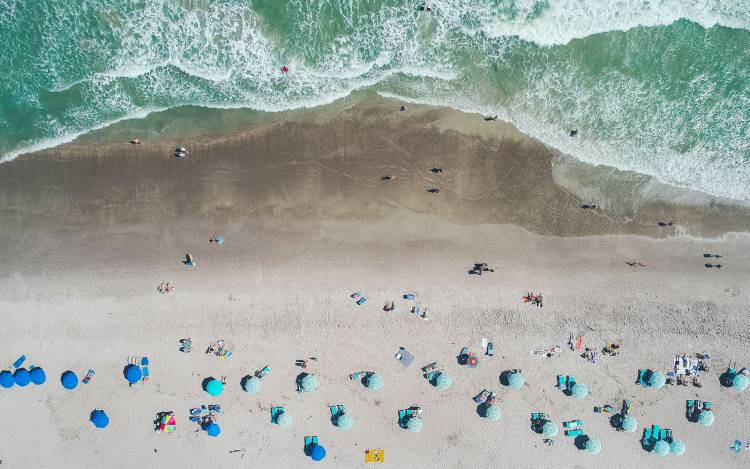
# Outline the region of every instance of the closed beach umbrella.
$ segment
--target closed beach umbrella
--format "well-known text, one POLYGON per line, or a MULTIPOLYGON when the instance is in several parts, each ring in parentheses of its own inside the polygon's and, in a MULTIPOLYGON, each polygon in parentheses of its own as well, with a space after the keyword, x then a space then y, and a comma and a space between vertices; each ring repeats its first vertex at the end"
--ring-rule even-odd
POLYGON ((423 422, 421 418, 417 417, 412 417, 406 422, 406 426, 409 431, 413 433, 418 433, 421 431, 423 426, 423 422))
MULTIPOLYGON (((303 391, 307 392, 311 392, 317 389, 319 384, 318 380, 316 375, 312 374, 306 374, 302 379, 300 384, 303 391)), ((382 386, 382 376, 381 378, 381 388, 382 386)), ((369 379, 368 382, 369 384, 369 379)))
POLYGON ((733 377, 732 383, 732 388, 738 391, 743 391, 747 389, 750 383, 750 379, 746 376, 742 374, 738 374, 733 377))
MULTIPOLYGON (((384 384, 384 380, 382 376, 375 373, 371 373, 368 377, 366 381, 366 385, 369 389, 377 391, 383 388, 384 384)), ((317 388, 317 383, 316 386, 317 388)))
POLYGON ((204 427, 204 429, 208 435, 208 436, 215 437, 219 436, 219 435, 221 431, 220 426, 213 422, 210 422, 209 424, 204 427))
POLYGON ((46 382, 46 374, 42 368, 38 367, 34 367, 29 371, 31 382, 36 385, 40 385, 46 382))
POLYGON ((61 376, 61 383, 65 389, 71 390, 76 388, 79 382, 77 375, 72 371, 69 370, 64 372, 61 376))
POLYGON ((8 370, 4 370, 0 372, 0 386, 7 389, 7 388, 11 388, 14 384, 14 379, 12 374, 8 370))
POLYGON ((653 449, 654 453, 660 456, 665 456, 669 454, 670 450, 670 444, 663 440, 658 440, 655 444, 653 449))
POLYGON ((703 426, 705 427, 709 427, 713 425, 715 417, 712 411, 704 411, 699 414, 698 419, 698 423, 703 426))
POLYGON ((257 377, 253 376, 246 380, 244 384, 244 390, 250 394, 259 394, 261 387, 261 380, 257 377))
POLYGON ((518 390, 522 388, 525 382, 523 374, 520 372, 509 374, 508 378, 508 382, 509 386, 513 389, 518 390))
POLYGON ((348 414, 344 414, 339 416, 337 420, 337 427, 343 431, 346 431, 352 428, 354 424, 353 418, 348 414))
POLYGON ((284 412, 277 416, 276 422, 280 427, 284 428, 288 428, 292 426, 293 420, 292 416, 291 415, 284 412))
POLYGON ((326 451, 324 447, 316 444, 310 449, 310 455, 311 459, 315 461, 319 461, 323 460, 326 456, 326 451))
POLYGON ((446 390, 450 388, 453 384, 453 380, 451 376, 445 373, 441 373, 436 376, 435 382, 435 387, 440 390, 446 390))
POLYGON ((572 396, 579 400, 585 398, 588 394, 588 388, 583 384, 577 383, 572 386, 571 392, 572 396))
POLYGON ((680 440, 673 440, 671 444, 670 445, 670 452, 675 455, 680 456, 684 454, 686 449, 684 443, 680 440))
POLYGON ((657 372, 652 372, 649 378, 648 383, 649 381, 649 386, 655 389, 659 389, 663 388, 666 382, 666 378, 664 374, 660 372, 656 371, 657 372))
POLYGON ((176 428, 176 420, 174 415, 166 415, 161 418, 159 425, 159 429, 164 432, 167 433, 173 432, 176 428))
POLYGON ((141 380, 142 376, 143 376, 142 371, 139 367, 133 364, 130 364, 125 367, 123 372, 126 379, 130 384, 136 383, 141 380))
POLYGON ((490 406, 486 408, 485 414, 486 418, 490 420, 491 421, 496 421, 500 420, 502 416, 502 412, 500 408, 494 405, 490 405, 490 406))
POLYGON ((23 387, 28 385, 31 381, 30 374, 28 370, 24 368, 19 368, 14 371, 13 377, 16 385, 23 387))
POLYGON ((635 418, 631 416, 628 415, 623 419, 621 427, 624 431, 630 433, 635 432, 637 426, 637 422, 635 418))
POLYGON ((95 427, 100 428, 104 428, 108 426, 109 422, 109 417, 104 411, 100 409, 95 409, 92 413, 90 417, 90 421, 94 424, 95 427))
POLYGON ((206 384, 206 392, 212 396, 219 396, 223 391, 224 385, 219 380, 213 379, 206 384))
POLYGON ((542 432, 545 437, 549 437, 550 438, 554 437, 558 434, 559 430, 559 429, 558 425, 551 421, 546 421, 543 426, 542 428, 542 432))
POLYGON ((589 453, 595 455, 600 453, 602 448, 601 441, 597 439, 593 438, 589 438, 585 444, 585 450, 589 453))

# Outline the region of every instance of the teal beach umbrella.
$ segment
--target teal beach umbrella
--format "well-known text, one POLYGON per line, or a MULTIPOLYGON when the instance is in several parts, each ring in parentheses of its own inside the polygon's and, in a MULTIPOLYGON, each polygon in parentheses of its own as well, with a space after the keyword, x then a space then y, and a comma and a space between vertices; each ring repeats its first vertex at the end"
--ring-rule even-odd
POLYGON ((629 415, 623 419, 621 427, 624 431, 630 433, 635 432, 635 431, 637 427, 637 422, 635 418, 629 415))
POLYGON ((384 380, 382 376, 376 373, 372 373, 367 377, 366 382, 366 388, 376 391, 381 390, 384 386, 384 380))
POLYGON ((502 412, 500 408, 498 406, 494 405, 490 405, 490 406, 486 408, 485 413, 486 418, 491 421, 497 421, 501 419, 502 417, 502 412))
POLYGON ((670 452, 675 455, 680 456, 684 454, 686 449, 684 443, 680 440, 673 440, 671 444, 670 445, 670 452))
POLYGON ((600 439, 591 438, 586 441, 585 446, 585 450, 589 453, 595 455, 601 453, 602 445, 600 439))
POLYGON ((453 380, 451 376, 445 373, 439 373, 435 379, 435 387, 440 390, 446 390, 450 388, 453 384, 453 380))
POLYGON ((583 384, 577 383, 573 385, 571 392, 572 396, 579 400, 584 399, 588 394, 589 393, 588 388, 583 384))
POLYGON ((711 411, 703 411, 699 414, 698 419, 698 423, 703 426, 705 427, 709 427, 713 425, 715 417, 713 412, 711 411))
POLYGON ((558 425, 551 421, 546 421, 542 428, 542 434, 546 437, 550 438, 554 437, 558 434, 559 430, 558 425))
POLYGON ((344 414, 339 416, 337 420, 337 427, 343 431, 346 431, 352 428, 354 424, 353 418, 348 414, 344 414))
POLYGON ((319 385, 318 379, 316 375, 312 374, 307 374, 302 378, 300 383, 301 387, 304 392, 311 392, 317 389, 319 385))
POLYGON ((512 373, 507 377, 508 381, 508 385, 513 389, 518 390, 524 386, 525 382, 523 374, 520 372, 515 372, 517 373, 512 373))
POLYGON ((422 430, 423 426, 423 422, 421 418, 419 417, 412 417, 406 422, 406 426, 408 430, 412 433, 418 433, 422 430))
POLYGON ((670 450, 670 444, 663 440, 658 440, 655 445, 653 449, 654 453, 660 456, 665 456, 669 454, 670 450))

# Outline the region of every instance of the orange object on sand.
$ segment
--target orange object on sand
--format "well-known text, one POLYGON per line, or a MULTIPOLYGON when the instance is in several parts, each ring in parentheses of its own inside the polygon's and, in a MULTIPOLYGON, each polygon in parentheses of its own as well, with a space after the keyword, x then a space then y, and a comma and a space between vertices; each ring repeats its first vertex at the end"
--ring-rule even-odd
POLYGON ((384 462, 384 449, 369 449, 365 451, 365 463, 371 463, 384 462))

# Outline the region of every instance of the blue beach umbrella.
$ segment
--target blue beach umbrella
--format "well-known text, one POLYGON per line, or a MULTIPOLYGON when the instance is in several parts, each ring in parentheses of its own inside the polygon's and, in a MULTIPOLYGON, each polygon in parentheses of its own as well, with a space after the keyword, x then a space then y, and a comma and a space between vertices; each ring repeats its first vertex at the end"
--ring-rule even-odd
POLYGON ((206 384, 206 391, 209 395, 214 396, 219 396, 223 391, 224 385, 219 380, 213 379, 206 384))
POLYGON ((750 379, 746 376, 742 374, 738 374, 733 377, 732 382, 732 388, 738 391, 743 391, 747 389, 750 383, 750 379))
POLYGON ((670 450, 670 445, 664 440, 660 440, 655 443, 655 444, 653 449, 654 453, 660 456, 665 456, 669 454, 670 450))
MULTIPOLYGON (((311 392, 317 389, 319 385, 319 383, 316 375, 312 374, 307 374, 300 380, 300 385, 303 391, 307 392, 311 392)), ((381 388, 382 386, 382 376, 381 378, 381 388)))
POLYGON ((712 426, 714 422, 715 417, 713 411, 702 411, 698 417, 698 422, 701 426, 708 427, 712 426))
POLYGON ((676 456, 680 456, 684 454, 686 450, 684 443, 680 440, 673 440, 671 444, 670 445, 670 452, 676 456))
POLYGON ((220 433, 221 431, 220 426, 213 422, 209 422, 208 424, 204 426, 204 429, 208 435, 212 437, 217 437, 220 433))
POLYGON ((635 418, 629 415, 623 419, 621 427, 624 431, 630 433, 635 432, 635 431, 637 427, 637 422, 635 418))
POLYGON ((100 409, 96 409, 91 413, 90 420, 96 428, 104 428, 108 426, 109 422, 109 417, 104 411, 100 409))
POLYGON ((19 368, 15 370, 13 377, 15 382, 19 386, 24 387, 28 385, 31 381, 30 374, 28 370, 24 368, 19 368))
POLYGON ((129 383, 133 384, 139 382, 142 378, 143 374, 141 368, 133 364, 130 364, 125 367, 123 372, 124 376, 129 383))
POLYGON ((666 383, 666 378, 664 374, 658 371, 656 371, 651 373, 648 380, 649 386, 655 389, 659 389, 663 388, 666 383))
POLYGON ((337 427, 343 431, 346 431, 352 428, 354 424, 353 418, 348 414, 344 414, 339 416, 337 420, 337 427))
POLYGON ((315 461, 319 461, 323 460, 326 456, 326 451, 324 447, 316 444, 310 449, 310 455, 311 459, 315 461))
POLYGON ((486 418, 491 421, 499 421, 502 417, 502 412, 500 408, 495 405, 490 405, 490 406, 486 408, 485 413, 486 418))
POLYGON ((244 384, 244 390, 250 394, 259 394, 261 387, 261 382, 259 378, 254 376, 247 379, 244 384))
POLYGON ((14 384, 14 380, 13 376, 10 371, 6 370, 4 370, 0 372, 0 386, 7 389, 7 388, 11 388, 14 384))
POLYGON ((423 422, 421 418, 417 417, 412 417, 406 422, 406 426, 408 430, 412 433, 418 433, 422 430, 423 426, 423 422))
POLYGON ((601 440, 591 438, 586 441, 585 446, 585 450, 589 453, 595 455, 600 453, 602 448, 601 440))
POLYGON ((523 374, 520 372, 510 374, 507 378, 508 380, 508 385, 513 389, 518 390, 523 387, 525 382, 523 374))
POLYGON ((40 385, 46 382, 46 374, 42 368, 38 367, 33 367, 29 372, 31 382, 36 385, 40 385))
POLYGON ((69 370, 64 372, 61 376, 61 382, 62 386, 66 389, 71 390, 76 388, 79 382, 77 375, 72 371, 69 370))
POLYGON ((384 380, 382 376, 376 373, 372 373, 367 377, 366 384, 366 388, 377 391, 384 387, 384 380))
POLYGON ((435 379, 435 387, 440 390, 446 390, 450 388, 453 384, 453 380, 451 376, 445 373, 439 373, 435 379))
POLYGON ((558 425, 551 421, 548 421, 543 424, 542 431, 543 435, 549 438, 555 437, 558 433, 559 429, 558 425))
POLYGON ((577 383, 572 386, 571 392, 572 396, 579 400, 584 399, 588 394, 588 389, 585 385, 580 383, 577 383))

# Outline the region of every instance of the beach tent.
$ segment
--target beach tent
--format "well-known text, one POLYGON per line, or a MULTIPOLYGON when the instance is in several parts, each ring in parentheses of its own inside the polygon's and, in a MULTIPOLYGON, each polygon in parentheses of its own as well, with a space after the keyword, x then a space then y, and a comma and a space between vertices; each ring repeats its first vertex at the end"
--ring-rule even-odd
POLYGON ((508 375, 507 379, 508 381, 508 385, 513 389, 518 390, 523 387, 525 382, 523 374, 520 372, 516 372, 508 375))
POLYGON ((97 409, 92 412, 90 416, 90 420, 96 428, 104 428, 108 426, 109 422, 109 417, 102 409, 97 409))
POLYGON ((28 370, 24 368, 19 368, 14 371, 13 377, 16 385, 23 387, 27 386, 31 382, 30 374, 28 370))
POLYGON ((224 386, 220 381, 215 379, 211 379, 206 385, 206 391, 209 395, 214 396, 219 396, 223 391, 224 386))
POLYGON ((170 414, 162 417, 159 424, 159 430, 168 433, 173 432, 176 428, 176 420, 174 415, 170 414))
POLYGON ((709 427, 713 425, 715 417, 712 411, 703 411, 699 414, 698 419, 698 423, 703 426, 705 427, 709 427))
POLYGON ((29 372, 31 382, 36 385, 40 385, 46 382, 46 374, 42 368, 38 367, 32 367, 29 372))
POLYGON ((574 384, 571 390, 571 395, 577 399, 579 400, 585 398, 588 394, 588 389, 585 385, 580 383, 575 383, 577 384, 574 384))
MULTIPOLYGON (((311 392, 317 389, 319 384, 318 380, 316 375, 312 374, 307 374, 301 379, 300 383, 301 389, 305 392, 311 392)), ((382 377, 381 379, 381 386, 382 384, 382 377)))
POLYGON ((0 372, 0 386, 7 389, 7 388, 11 388, 14 384, 14 380, 13 376, 10 371, 6 370, 4 370, 0 372))
POLYGON ((213 422, 209 422, 208 424, 204 426, 204 429, 208 435, 208 436, 215 437, 219 436, 219 435, 221 431, 220 426, 213 422))
POLYGON ((291 415, 286 413, 287 412, 282 412, 284 413, 279 414, 276 419, 276 423, 281 427, 283 428, 287 428, 291 427, 293 423, 293 419, 291 415))
POLYGON ((133 364, 129 364, 124 368, 123 372, 124 376, 129 383, 133 384, 138 382, 142 379, 143 375, 141 368, 133 364))
POLYGON ((670 445, 664 440, 660 440, 655 443, 655 444, 653 448, 654 453, 660 456, 665 456, 669 454, 670 450, 670 445))
POLYGON ((500 420, 502 416, 502 412, 500 408, 494 405, 491 405, 485 409, 485 417, 491 421, 496 421, 500 420))
POLYGON ((589 438, 585 443, 585 450, 589 453, 595 455, 600 453, 602 448, 601 441, 593 438, 589 438))
POLYGON ((446 390, 450 388, 453 384, 453 380, 451 376, 445 373, 440 372, 437 376, 434 383, 435 387, 440 390, 446 390))
POLYGON ((637 422, 635 418, 629 415, 622 420, 621 428, 626 432, 630 433, 635 432, 635 431, 637 427, 637 422))
POLYGON ((244 390, 250 394, 259 394, 261 387, 261 381, 258 377, 252 376, 245 381, 244 386, 244 390))
POLYGON ((750 383, 750 379, 746 376, 742 374, 736 374, 732 380, 732 388, 738 391, 743 391, 747 389, 750 383))
POLYGON ((61 382, 62 386, 66 389, 71 390, 76 388, 79 382, 78 378, 73 371, 68 370, 62 373, 61 378, 61 382))
POLYGON ((670 452, 675 455, 680 456, 684 454, 686 449, 684 443, 680 440, 673 440, 671 444, 670 445, 670 452))
POLYGON ((542 434, 546 437, 551 438, 557 436, 559 429, 558 425, 551 421, 546 421, 542 428, 542 434))
POLYGON ((382 389, 384 385, 384 380, 382 376, 376 373, 372 373, 367 377, 366 382, 366 387, 372 390, 376 391, 382 389))
POLYGON ((326 451, 324 447, 320 445, 316 444, 317 445, 313 445, 310 449, 310 455, 311 459, 315 461, 319 461, 323 460, 326 456, 326 451))
POLYGON ((410 417, 406 423, 407 429, 412 433, 418 433, 422 430, 423 426, 423 420, 419 417, 410 417))
POLYGON ((354 424, 353 419, 350 415, 345 413, 345 414, 339 416, 337 420, 337 427, 343 431, 346 431, 352 428, 354 424))
POLYGON ((655 371, 650 374, 648 381, 649 386, 655 389, 659 389, 663 388, 666 383, 666 378, 664 374, 658 371, 655 371))

